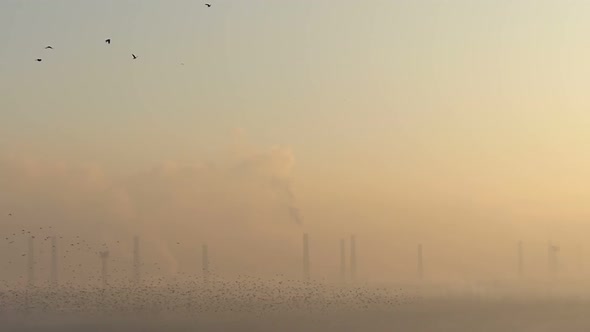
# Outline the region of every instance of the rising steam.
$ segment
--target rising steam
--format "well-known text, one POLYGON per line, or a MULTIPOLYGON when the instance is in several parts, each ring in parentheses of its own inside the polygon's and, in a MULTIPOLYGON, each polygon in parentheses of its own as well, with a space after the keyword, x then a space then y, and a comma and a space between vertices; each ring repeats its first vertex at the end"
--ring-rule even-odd
POLYGON ((54 225, 55 232, 69 236, 81 235, 99 246, 107 246, 114 256, 127 258, 130 248, 117 245, 117 241, 128 243, 135 234, 141 236, 144 250, 155 260, 165 264, 167 273, 175 273, 181 263, 176 256, 181 255, 176 243, 182 243, 183 252, 197 253, 201 242, 206 239, 222 243, 227 240, 228 228, 252 242, 243 244, 251 247, 261 243, 248 234, 260 235, 260 230, 273 232, 272 228, 289 230, 289 224, 301 224, 302 220, 289 180, 294 158, 290 149, 276 147, 271 149, 253 151, 219 161, 202 164, 185 164, 166 162, 149 170, 116 178, 97 165, 79 165, 21 157, 6 158, 0 155, 0 211, 13 211, 17 217, 13 218, 14 225, 6 224, 0 226, 3 231, 13 231, 11 227, 27 227, 39 229, 39 226, 54 225))

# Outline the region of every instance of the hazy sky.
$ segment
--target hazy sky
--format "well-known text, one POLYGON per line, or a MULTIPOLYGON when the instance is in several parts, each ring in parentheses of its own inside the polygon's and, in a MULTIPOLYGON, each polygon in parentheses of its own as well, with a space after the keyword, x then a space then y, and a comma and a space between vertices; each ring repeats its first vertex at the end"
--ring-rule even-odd
MULTIPOLYGON (((364 245, 365 271, 393 275, 414 258, 415 243, 426 242, 437 248, 438 272, 448 275, 486 274, 490 264, 510 275, 515 243, 520 238, 536 245, 540 270, 544 261, 544 243, 553 239, 572 252, 590 230, 590 106, 590 20, 590 1, 502 0, 399 1, 305 0, 212 0, 213 8, 206 8, 202 1, 51 0, 41 1, 3 0, 0 4, 0 181, 4 186, 0 208, 26 215, 18 223, 30 223, 40 215, 58 225, 69 210, 72 220, 126 219, 158 229, 169 210, 152 206, 165 191, 175 203, 176 219, 202 219, 198 226, 188 223, 162 238, 170 242, 176 234, 211 229, 211 219, 275 220, 279 234, 287 234, 294 249, 284 255, 297 261, 301 231, 308 230, 334 243, 322 246, 324 263, 337 252, 338 239, 355 231, 364 245), (304 226, 294 226, 283 206, 296 205, 304 219, 304 226), (99 201, 81 202, 60 197, 82 197, 85 192, 100 193, 99 201), (486 256, 497 259, 473 264, 474 259, 486 256), (202 209, 189 207, 197 199, 203 200, 202 209), (461 254, 463 264, 451 258, 461 254)), ((269 243, 273 233, 255 232, 262 223, 247 228, 269 243)), ((325 264, 326 275, 337 271, 336 261, 325 264)))

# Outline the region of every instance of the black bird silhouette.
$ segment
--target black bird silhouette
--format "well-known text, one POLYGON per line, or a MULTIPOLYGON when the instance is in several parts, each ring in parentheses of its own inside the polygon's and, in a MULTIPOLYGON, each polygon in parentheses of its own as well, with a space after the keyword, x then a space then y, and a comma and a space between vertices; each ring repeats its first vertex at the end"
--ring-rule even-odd
POLYGON ((133 59, 137 59, 137 56, 134 54, 132 54, 133 59))
POLYGON ((111 44, 111 39, 107 39, 106 38, 105 43, 110 44, 111 44))
POLYGON ((12 216, 12 213, 8 213, 8 216, 12 216))
POLYGON ((208 3, 204 4, 208 7, 211 7, 211 4, 208 3))
POLYGON ((39 58, 35 60, 38 62, 41 62, 42 60, 43 59, 39 58))
POLYGON ((46 46, 45 49, 53 49, 53 47, 51 46, 46 46))

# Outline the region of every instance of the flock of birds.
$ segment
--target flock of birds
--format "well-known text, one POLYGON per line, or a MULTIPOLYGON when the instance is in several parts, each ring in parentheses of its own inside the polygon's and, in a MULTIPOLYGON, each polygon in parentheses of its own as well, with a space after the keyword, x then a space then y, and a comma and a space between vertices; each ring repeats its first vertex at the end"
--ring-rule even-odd
POLYGON ((106 315, 110 316, 145 315, 152 317, 184 316, 191 317, 196 315, 201 318, 223 318, 229 316, 235 317, 240 315, 257 317, 276 314, 327 314, 366 311, 385 311, 415 301, 418 297, 410 296, 400 291, 356 286, 346 287, 315 282, 307 282, 280 278, 270 279, 241 276, 232 280, 226 280, 213 276, 207 279, 194 277, 179 281, 162 278, 156 278, 138 285, 128 282, 107 286, 71 286, 67 285, 55 287, 47 286, 23 289, 9 288, 0 292, 0 316, 31 315, 66 315, 71 314, 77 317, 106 315))
MULTIPOLYGON (((109 45, 111 44, 111 38, 107 38, 106 40, 105 38, 105 43, 109 45)), ((53 46, 49 45, 44 48, 47 50, 53 50, 53 46)), ((136 60, 138 58, 135 54, 131 53, 132 59, 132 60, 136 60)), ((207 8, 211 8, 212 6, 213 5, 209 3, 205 3, 205 5, 207 8)), ((36 60, 37 62, 41 62, 44 60, 41 58, 37 58, 36 60)))
MULTIPOLYGON (((206 277, 183 273, 171 276, 161 271, 163 267, 157 262, 140 262, 142 275, 140 284, 132 281, 133 267, 128 257, 110 257, 107 285, 100 272, 99 260, 101 252, 112 250, 122 254, 112 256, 130 256, 131 246, 127 241, 112 239, 105 243, 85 239, 84 236, 73 234, 58 236, 59 231, 51 226, 23 228, 10 213, 13 231, 3 230, 0 245, 7 249, 14 248, 18 250, 4 250, 3 254, 7 259, 0 263, 0 271, 23 271, 17 279, 0 280, 0 321, 12 317, 24 317, 63 314, 71 314, 76 317, 102 315, 137 315, 145 314, 151 317, 178 315, 206 317, 236 317, 244 314, 253 317, 268 314, 316 314, 354 311, 387 310, 415 301, 417 297, 405 294, 401 289, 372 288, 367 286, 334 284, 316 281, 293 280, 280 275, 270 279, 242 276, 232 279, 225 279, 211 271, 206 277), (40 257, 45 262, 49 261, 48 253, 54 251, 58 253, 60 283, 27 280, 28 263, 33 260, 37 276, 48 275, 49 265, 43 266, 40 257), (35 240, 34 257, 26 257, 29 252, 20 252, 30 238, 35 240)), ((182 243, 174 241, 180 247, 182 243)))

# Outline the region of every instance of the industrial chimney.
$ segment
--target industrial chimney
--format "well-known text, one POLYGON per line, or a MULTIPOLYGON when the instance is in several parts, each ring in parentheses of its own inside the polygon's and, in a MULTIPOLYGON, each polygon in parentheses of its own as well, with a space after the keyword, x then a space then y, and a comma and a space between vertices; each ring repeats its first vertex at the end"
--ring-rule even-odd
POLYGON ((54 235, 51 239, 51 275, 50 280, 51 284, 54 288, 58 286, 58 258, 57 243, 57 239, 54 235))
POLYGON ((309 246, 309 240, 308 235, 306 232, 303 236, 303 276, 305 281, 309 281, 310 279, 310 267, 309 246))
POLYGON ((419 280, 422 281, 424 278, 423 259, 423 248, 422 244, 420 244, 418 245, 417 256, 417 272, 419 280))
POLYGON ((134 239, 133 266, 133 279, 136 285, 139 285, 141 281, 140 270, 140 258, 139 237, 135 235, 134 239))
POLYGON ((524 254, 523 245, 522 241, 519 241, 518 244, 518 255, 517 259, 518 259, 517 263, 518 273, 519 278, 522 278, 524 275, 524 254))
POLYGON ((352 282, 355 282, 357 277, 357 267, 356 246, 356 236, 352 234, 350 242, 350 277, 352 282))
POLYGON ((103 287, 107 288, 108 284, 108 259, 110 255, 109 251, 102 251, 101 253, 100 251, 101 265, 102 267, 101 272, 103 287))
POLYGON ((27 256, 28 260, 27 266, 28 270, 28 286, 32 288, 35 284, 35 267, 34 246, 34 236, 31 236, 28 240, 28 252, 27 256))
POLYGON ((346 240, 341 238, 340 243, 340 274, 341 282, 344 283, 346 282, 346 240))
POLYGON ((552 278, 556 278, 559 269, 558 256, 558 252, 560 251, 560 247, 549 243, 548 248, 548 268, 550 275, 552 278))
POLYGON ((206 244, 202 246, 202 267, 203 277, 206 284, 207 282, 208 284, 210 275, 209 262, 208 247, 206 244))

